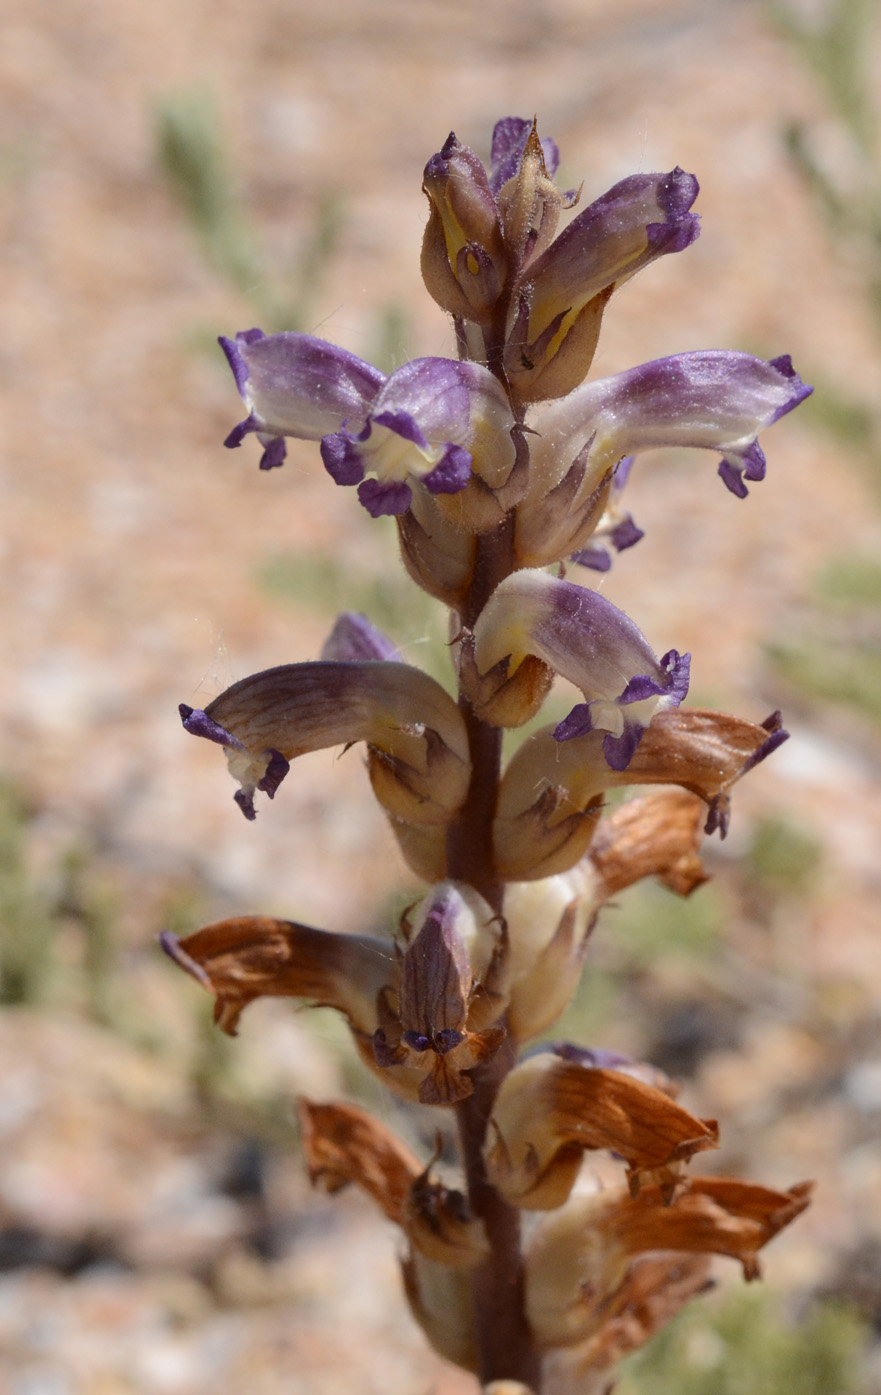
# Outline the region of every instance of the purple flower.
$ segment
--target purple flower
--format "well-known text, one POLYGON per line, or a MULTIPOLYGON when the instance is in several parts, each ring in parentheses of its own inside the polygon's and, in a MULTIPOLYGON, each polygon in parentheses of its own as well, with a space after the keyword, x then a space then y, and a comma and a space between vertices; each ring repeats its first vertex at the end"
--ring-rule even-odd
POLYGON ((510 432, 514 420, 500 383, 482 365, 437 358, 417 359, 387 377, 349 352, 308 335, 289 333, 266 336, 256 328, 221 341, 249 415, 231 431, 224 444, 236 448, 247 434, 255 432, 265 448, 260 468, 269 469, 284 462, 286 436, 321 441, 321 454, 327 470, 338 484, 357 485, 360 501, 373 516, 405 513, 413 497, 408 480, 419 479, 432 494, 461 492, 474 471, 493 489, 506 481, 515 459, 510 432))
POLYGON ((597 729, 607 732, 602 748, 608 765, 617 771, 626 769, 654 713, 678 705, 687 694, 690 657, 671 650, 658 660, 635 623, 597 592, 555 578, 538 569, 514 572, 498 586, 476 622, 474 633, 476 666, 482 674, 507 657, 512 671, 528 654, 537 657, 581 689, 586 701, 576 706, 553 733, 561 742, 597 729))
POLYGON ((769 362, 735 351, 710 350, 686 353, 656 360, 604 379, 586 383, 561 400, 538 407, 529 421, 541 438, 533 442, 531 491, 547 491, 557 485, 577 458, 586 467, 580 495, 589 495, 622 457, 661 445, 713 449, 723 456, 719 472, 729 489, 742 498, 747 492, 743 479, 758 480, 764 477, 764 456, 757 442, 757 435, 799 404, 812 390, 796 373, 787 355, 769 362))
POLYGON ((506 369, 521 401, 538 401, 563 396, 584 379, 594 355, 605 305, 614 289, 658 257, 686 249, 699 235, 699 218, 689 211, 698 193, 697 179, 678 168, 666 174, 633 175, 619 183, 576 216, 546 249, 527 266, 519 293, 519 307, 505 352, 506 369))

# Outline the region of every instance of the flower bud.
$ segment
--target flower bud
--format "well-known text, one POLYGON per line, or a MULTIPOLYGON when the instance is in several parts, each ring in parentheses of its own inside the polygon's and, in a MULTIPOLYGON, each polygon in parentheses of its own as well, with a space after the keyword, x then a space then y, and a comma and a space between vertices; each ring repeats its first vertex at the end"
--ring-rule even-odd
POLYGON ((451 133, 442 150, 429 161, 424 172, 423 189, 429 199, 430 213, 423 240, 422 273, 428 291, 442 308, 457 317, 481 321, 489 318, 499 296, 505 277, 505 262, 498 213, 485 168, 478 158, 451 133))
POLYGON ((590 894, 593 880, 590 867, 579 866, 564 874, 537 881, 515 882, 506 888, 504 908, 508 934, 509 951, 506 967, 509 1003, 507 1018, 509 1030, 517 1040, 527 1040, 543 1033, 560 1017, 571 999, 580 978, 585 948, 595 920, 593 899, 590 894))
POLYGON ((374 1055, 380 1068, 396 1067, 419 1072, 418 1098, 424 1103, 450 1104, 469 1096, 474 1084, 464 1072, 493 1055, 504 1038, 504 1028, 492 1026, 502 1014, 507 1002, 501 995, 502 980, 500 927, 496 916, 479 895, 464 884, 443 881, 420 902, 403 924, 409 941, 401 959, 396 991, 384 994, 379 1003, 380 1025, 374 1037, 374 1055))
POLYGON ((506 369, 514 394, 521 403, 563 397, 584 381, 595 351, 603 310, 614 288, 661 255, 685 249, 698 234, 698 217, 688 212, 699 190, 696 179, 677 168, 668 174, 635 175, 625 179, 579 214, 528 269, 527 280, 520 293, 520 309, 506 349, 506 369))
MULTIPOLYGON (((554 183, 546 162, 546 147, 537 135, 537 124, 520 122, 519 126, 528 130, 525 141, 518 140, 521 149, 515 173, 498 189, 498 204, 504 232, 504 242, 508 257, 518 279, 523 277, 528 265, 541 255, 553 240, 561 209, 572 207, 577 194, 563 194, 554 183)), ((494 149, 502 126, 500 122, 494 134, 494 149)))

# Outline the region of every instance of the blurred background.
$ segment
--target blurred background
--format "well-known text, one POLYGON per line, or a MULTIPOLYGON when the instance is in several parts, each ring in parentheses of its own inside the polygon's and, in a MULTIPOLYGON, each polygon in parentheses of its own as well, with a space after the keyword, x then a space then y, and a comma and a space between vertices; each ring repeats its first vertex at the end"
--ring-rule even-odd
POLYGON ((766 1255, 766 1284, 749 1289, 720 1261, 720 1286, 626 1373, 623 1395, 872 1395, 881 1390, 881 854, 881 145, 878 131, 881 30, 874 0, 481 0, 250 0, 65 0, 6 0, 0 49, 0 382, 4 679, 0 696, 0 1393, 9 1395, 474 1395, 474 1382, 433 1356, 404 1308, 393 1234, 360 1195, 312 1196, 302 1172, 291 1104, 297 1093, 365 1101, 429 1155, 436 1118, 407 1116, 364 1077, 335 1018, 276 1001, 253 1007, 235 1044, 211 1028, 209 998, 158 954, 155 934, 250 910, 340 930, 389 931, 414 888, 369 793, 358 753, 302 758, 275 803, 246 825, 218 753, 181 732, 175 704, 203 705, 232 681, 275 663, 314 658, 339 609, 365 609, 413 660, 445 676, 444 616, 404 581, 392 533, 326 477, 314 447, 293 445, 285 469, 261 477, 256 444, 222 450, 241 407, 214 336, 253 326, 311 330, 387 368, 420 354, 453 354, 451 328, 420 285, 421 168, 451 130, 485 157, 497 117, 534 114, 562 148, 561 183, 591 200, 628 173, 683 166, 701 179, 702 239, 633 280, 612 302, 594 372, 601 376, 674 351, 717 346, 791 357, 816 396, 765 437, 769 477, 742 503, 724 491, 706 454, 645 456, 628 489, 645 540, 594 583, 632 615, 657 649, 693 650, 692 700, 760 720, 780 706, 793 739, 737 791, 730 839, 706 848, 713 880, 686 902, 655 886, 632 890, 603 915, 564 1035, 650 1058, 683 1081, 686 1105, 721 1120, 723 1149, 712 1165, 775 1186, 816 1177, 816 1204, 766 1255))

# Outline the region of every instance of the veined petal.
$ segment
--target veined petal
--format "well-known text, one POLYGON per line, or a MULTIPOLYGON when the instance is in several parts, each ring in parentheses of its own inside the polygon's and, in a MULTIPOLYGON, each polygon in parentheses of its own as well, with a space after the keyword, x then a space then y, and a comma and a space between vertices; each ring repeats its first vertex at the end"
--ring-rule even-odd
POLYGON ((386 380, 384 374, 346 350, 309 335, 289 332, 266 336, 257 328, 219 339, 249 414, 227 437, 226 445, 236 447, 247 433, 256 432, 267 449, 268 460, 260 463, 265 467, 282 463, 284 456, 283 436, 317 441, 346 422, 357 430, 362 428, 373 400, 386 380))
POLYGON ((666 446, 706 448, 719 452, 723 458, 720 472, 727 486, 741 496, 747 492, 742 477, 753 481, 764 476, 764 458, 757 444, 757 434, 793 409, 813 390, 797 376, 787 355, 768 362, 740 352, 699 351, 656 360, 608 378, 584 384, 565 398, 538 408, 529 421, 539 435, 532 445, 532 486, 521 508, 527 511, 531 493, 544 494, 558 484, 575 459, 583 455, 586 465, 580 496, 587 497, 622 458, 650 448, 666 446))
POLYGON ((467 485, 473 470, 492 488, 503 486, 514 464, 515 447, 510 434, 514 421, 507 399, 497 379, 482 365, 439 358, 414 359, 392 374, 376 397, 365 425, 359 430, 342 429, 323 438, 321 450, 325 466, 338 484, 358 484, 361 500, 372 514, 406 512, 413 496, 408 481, 419 480, 433 494, 459 493, 467 485))
POLYGON ((249 1003, 262 996, 301 997, 340 1010, 356 1033, 373 1033, 377 1019, 377 996, 388 982, 394 961, 391 942, 376 938, 335 934, 292 922, 257 916, 245 916, 218 922, 181 939, 166 931, 160 938, 162 947, 176 963, 216 996, 214 1019, 230 1035, 236 1034, 239 1017, 249 1003))
POLYGON ((231 772, 241 785, 237 800, 247 817, 254 818, 254 790, 264 790, 272 796, 290 761, 307 751, 366 741, 371 781, 377 798, 391 815, 418 823, 445 823, 465 798, 471 765, 464 722, 455 703, 436 681, 414 667, 389 661, 367 660, 356 662, 318 662, 281 666, 241 680, 212 701, 204 712, 180 705, 185 729, 224 746, 231 772))
POLYGON ((659 1090, 616 1070, 601 1069, 545 1052, 522 1061, 504 1080, 493 1108, 485 1156, 489 1179, 510 1203, 528 1209, 553 1209, 563 1204, 572 1189, 585 1149, 609 1149, 628 1162, 631 1190, 638 1191, 642 1174, 657 1174, 667 1198, 676 1194, 681 1165, 696 1153, 717 1146, 718 1130, 715 1121, 697 1119, 659 1090))
POLYGON ((606 760, 615 769, 626 769, 642 735, 655 712, 679 704, 687 693, 689 657, 671 650, 658 661, 642 633, 629 618, 598 593, 535 570, 521 570, 506 578, 496 589, 474 626, 474 658, 481 675, 508 658, 510 673, 528 656, 536 657, 581 688, 587 702, 576 707, 554 732, 560 742, 596 729, 607 732, 603 745, 606 760))
MULTIPOLYGON (((673 1319, 687 1301, 712 1287, 710 1257, 703 1255, 660 1252, 635 1259, 628 1268, 625 1278, 613 1294, 597 1295, 597 1327, 589 1337, 573 1344, 551 1349, 543 1361, 543 1372, 553 1395, 607 1395, 613 1366, 630 1353, 638 1349, 673 1319)), ((586 1292, 582 1295, 586 1306, 590 1304, 591 1295, 586 1292)))

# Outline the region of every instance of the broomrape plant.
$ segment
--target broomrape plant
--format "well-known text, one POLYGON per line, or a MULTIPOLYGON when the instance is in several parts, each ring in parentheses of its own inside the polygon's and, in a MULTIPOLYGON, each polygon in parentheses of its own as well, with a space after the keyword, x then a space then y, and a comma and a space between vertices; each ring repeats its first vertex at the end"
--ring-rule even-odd
POLYGON ((387 376, 343 349, 306 334, 246 331, 221 340, 247 413, 225 445, 257 435, 266 471, 284 463, 287 437, 318 441, 325 469, 373 515, 394 515, 404 564, 413 582, 451 609, 457 702, 359 614, 340 615, 318 661, 282 665, 237 682, 202 710, 180 707, 185 730, 223 747, 243 814, 253 821, 261 794, 273 799, 298 754, 363 741, 369 778, 409 868, 428 885, 401 923, 392 957, 384 936, 344 935, 260 915, 232 918, 163 945, 215 997, 215 1020, 230 1034, 250 1001, 271 994, 307 999, 342 1012, 364 1064, 401 1097, 455 1112, 465 1190, 451 1190, 382 1123, 352 1105, 301 1102, 304 1143, 311 1176, 331 1190, 355 1181, 404 1233, 403 1281, 410 1307, 438 1353, 477 1374, 486 1391, 573 1395, 607 1390, 617 1360, 643 1343, 706 1285, 711 1254, 732 1255, 755 1278, 760 1248, 809 1204, 807 1183, 782 1192, 728 1178, 693 1175, 690 1160, 718 1144, 717 1122, 694 1117, 676 1101, 674 1084, 649 1066, 565 1042, 520 1050, 553 1026, 574 993, 598 909, 628 884, 652 875, 683 896, 705 880, 698 853, 701 832, 726 834, 733 784, 787 738, 777 712, 760 724, 686 705, 690 659, 673 648, 658 657, 633 621, 567 567, 602 569, 643 536, 621 502, 633 456, 654 446, 704 447, 717 455, 722 483, 740 499, 766 469, 758 435, 809 395, 790 361, 715 350, 682 353, 586 383, 606 304, 617 287, 655 259, 684 251, 698 236, 697 179, 681 170, 627 177, 557 230, 580 196, 554 184, 558 150, 529 121, 507 117, 494 128, 490 169, 452 135, 426 165, 423 187, 430 205, 421 266, 428 292, 453 319, 459 358, 418 358, 387 376), (583 697, 560 723, 537 728, 502 769, 502 734, 537 715, 557 673, 572 681, 583 697), (576 1182, 590 1150, 608 1150, 620 1161, 621 1183, 598 1191, 576 1182), (605 792, 624 785, 663 785, 604 814, 605 792))

